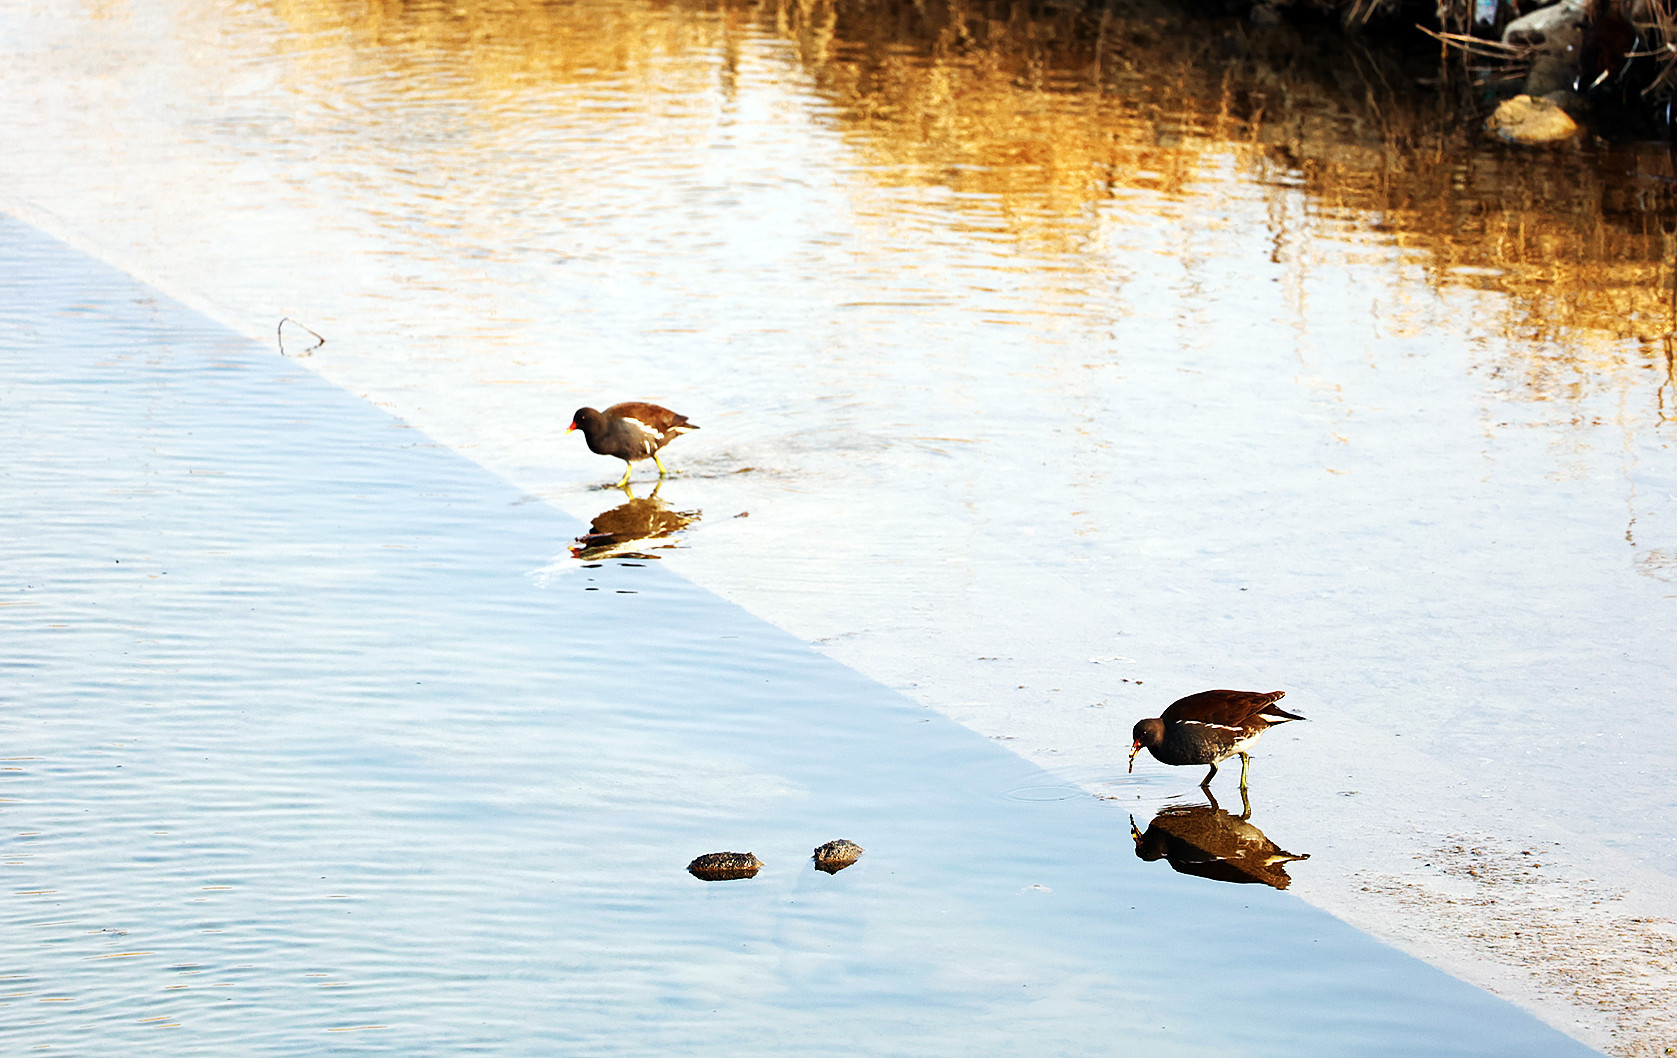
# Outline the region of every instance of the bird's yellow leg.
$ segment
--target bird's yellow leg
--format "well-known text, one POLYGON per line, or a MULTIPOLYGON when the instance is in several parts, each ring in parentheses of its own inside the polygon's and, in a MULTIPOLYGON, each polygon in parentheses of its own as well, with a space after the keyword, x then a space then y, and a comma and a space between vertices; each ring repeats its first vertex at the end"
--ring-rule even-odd
POLYGON ((1200 785, 1203 788, 1208 788, 1218 769, 1216 763, 1211 763, 1210 769, 1200 785))
POLYGON ((1242 760, 1242 770, 1240 782, 1240 788, 1244 791, 1247 786, 1247 775, 1250 757, 1245 753, 1239 753, 1242 760))
POLYGON ((625 463, 625 472, 622 478, 617 482, 615 487, 622 488, 626 486, 629 481, 632 470, 632 463, 626 460, 625 463))
POLYGON ((652 457, 659 470, 659 475, 661 479, 667 476, 667 471, 659 458, 657 453, 653 452, 652 457))

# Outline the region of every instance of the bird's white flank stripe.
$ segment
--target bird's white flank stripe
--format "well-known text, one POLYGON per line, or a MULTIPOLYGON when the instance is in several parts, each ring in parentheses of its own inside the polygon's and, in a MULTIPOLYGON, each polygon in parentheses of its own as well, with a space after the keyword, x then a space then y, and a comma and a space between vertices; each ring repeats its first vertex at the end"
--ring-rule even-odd
POLYGON ((1192 724, 1224 730, 1240 732, 1246 729, 1237 725, 1227 725, 1206 721, 1187 719, 1177 721, 1183 724, 1192 724))

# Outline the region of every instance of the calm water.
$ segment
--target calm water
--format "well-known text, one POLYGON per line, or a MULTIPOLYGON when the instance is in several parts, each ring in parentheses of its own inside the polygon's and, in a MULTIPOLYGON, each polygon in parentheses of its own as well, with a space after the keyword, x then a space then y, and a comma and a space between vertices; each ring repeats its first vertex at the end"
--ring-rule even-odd
MULTIPOLYGON (((644 398, 672 405, 704 426, 672 447, 661 503, 693 520, 646 552, 676 572, 1110 802, 1114 841, 1198 779, 1147 764, 1122 774, 1130 724, 1181 694, 1211 686, 1283 687, 1311 723, 1271 735, 1254 767, 1259 821, 1284 848, 1305 852, 1289 891, 1527 1003, 1599 1043, 1671 1042, 1653 1023, 1677 964, 1671 937, 1635 922, 1672 916, 1677 808, 1661 731, 1677 720, 1677 472, 1672 465, 1674 168, 1665 152, 1629 146, 1532 157, 1481 146, 1458 94, 1412 88, 1415 71, 1344 47, 1132 10, 1092 19, 1046 10, 801 6, 208 4, 15 5, 0 13, 0 193, 8 208, 270 347, 282 315, 328 337, 304 364, 578 520, 528 571, 545 592, 586 585, 570 539, 625 497, 596 488, 620 472, 561 433, 576 405, 644 398), (1641 986, 1610 971, 1635 959, 1656 975, 1641 986)), ((643 650, 623 641, 601 653, 637 665, 643 650)))
POLYGON ((1267 887, 1213 885, 1138 859, 1123 816, 652 563, 610 562, 546 585, 530 573, 578 525, 315 377, 9 220, 0 230, 5 418, 5 732, 0 1037, 8 1050, 182 1054, 722 1054, 834 1047, 869 1054, 1159 1053, 1590 1054, 1519 1011, 1267 887), (683 869, 694 854, 751 848, 768 864, 751 882, 704 884, 683 869), (832 877, 813 870, 810 849, 841 834, 866 840, 863 860, 832 877))

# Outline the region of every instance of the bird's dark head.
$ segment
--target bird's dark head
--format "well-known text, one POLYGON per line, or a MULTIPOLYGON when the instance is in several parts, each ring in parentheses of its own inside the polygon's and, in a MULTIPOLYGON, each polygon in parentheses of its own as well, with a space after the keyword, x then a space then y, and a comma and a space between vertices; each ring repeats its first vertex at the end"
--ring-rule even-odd
POLYGON ((581 429, 586 435, 590 435, 596 430, 602 419, 601 413, 590 407, 581 407, 575 412, 572 420, 565 432, 567 433, 581 429))
POLYGON ((1129 759, 1130 770, 1133 771, 1134 758, 1145 747, 1155 747, 1163 743, 1165 736, 1164 721, 1160 718, 1149 718, 1137 722, 1133 729, 1133 744, 1129 759))

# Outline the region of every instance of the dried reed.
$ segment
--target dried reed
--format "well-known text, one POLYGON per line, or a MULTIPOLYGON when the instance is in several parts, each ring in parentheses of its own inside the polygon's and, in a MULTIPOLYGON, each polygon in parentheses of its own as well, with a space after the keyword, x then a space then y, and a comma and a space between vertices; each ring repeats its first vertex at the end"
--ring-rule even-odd
POLYGON ((1628 6, 1629 21, 1637 32, 1643 48, 1629 54, 1626 58, 1655 58, 1656 73, 1649 84, 1642 89, 1643 95, 1654 100, 1670 98, 1677 89, 1677 12, 1673 0, 1636 0, 1628 6))

